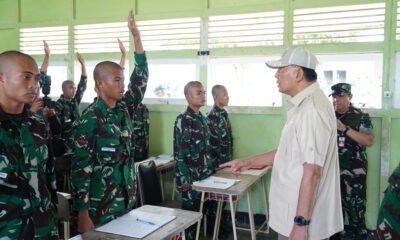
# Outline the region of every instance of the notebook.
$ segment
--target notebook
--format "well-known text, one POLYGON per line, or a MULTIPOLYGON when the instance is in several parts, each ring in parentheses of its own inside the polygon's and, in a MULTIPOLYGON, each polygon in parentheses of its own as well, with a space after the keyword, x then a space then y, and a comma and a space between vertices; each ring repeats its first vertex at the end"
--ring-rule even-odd
POLYGON ((170 215, 162 215, 162 213, 151 213, 142 211, 135 209, 126 214, 121 217, 114 220, 102 226, 95 229, 97 231, 115 234, 136 238, 143 238, 156 230, 176 218, 176 216, 170 215))
POLYGON ((193 182, 193 186, 202 187, 212 188, 221 189, 226 189, 232 186, 236 183, 240 181, 241 180, 235 179, 224 178, 220 177, 211 176, 207 178, 200 181, 197 181, 193 182))

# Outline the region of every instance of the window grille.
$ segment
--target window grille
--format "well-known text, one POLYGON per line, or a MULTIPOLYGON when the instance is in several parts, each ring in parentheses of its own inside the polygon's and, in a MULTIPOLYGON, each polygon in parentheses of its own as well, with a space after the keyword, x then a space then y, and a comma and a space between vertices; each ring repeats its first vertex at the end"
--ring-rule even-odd
POLYGON ((44 54, 44 47, 43 42, 45 39, 51 50, 51 54, 64 54, 68 53, 68 26, 56 26, 54 27, 25 28, 20 29, 19 33, 20 45, 20 50, 25 53, 30 54, 44 54))

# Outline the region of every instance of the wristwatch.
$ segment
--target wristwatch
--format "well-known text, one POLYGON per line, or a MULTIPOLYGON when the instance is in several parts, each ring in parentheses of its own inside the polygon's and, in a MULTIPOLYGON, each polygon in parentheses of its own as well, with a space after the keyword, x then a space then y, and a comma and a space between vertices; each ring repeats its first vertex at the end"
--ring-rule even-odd
POLYGON ((299 226, 306 226, 310 224, 310 220, 306 220, 303 216, 295 216, 294 221, 295 224, 299 226))

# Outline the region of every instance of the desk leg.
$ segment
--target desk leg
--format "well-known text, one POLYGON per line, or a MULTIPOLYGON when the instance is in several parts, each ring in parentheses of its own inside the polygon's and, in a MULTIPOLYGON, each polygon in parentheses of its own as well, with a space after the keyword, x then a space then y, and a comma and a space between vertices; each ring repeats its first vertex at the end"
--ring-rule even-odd
POLYGON ((251 238, 252 240, 256 240, 255 227, 254 218, 252 210, 252 206, 251 195, 250 191, 247 191, 248 210, 249 217, 250 223, 251 238))
POLYGON ((213 240, 214 240, 218 239, 220 223, 222 211, 222 207, 223 201, 220 201, 218 200, 217 210, 215 218, 214 230, 213 235, 213 240))
POLYGON ((177 191, 176 188, 176 180, 174 175, 173 179, 172 192, 172 196, 171 200, 173 201, 175 197, 175 192, 177 191))
POLYGON ((235 219, 235 209, 233 203, 232 195, 229 195, 230 207, 231 213, 232 223, 232 227, 234 236, 234 240, 237 240, 236 224, 235 219))
POLYGON ((267 228, 266 232, 269 233, 269 214, 268 203, 268 199, 266 189, 266 177, 264 177, 261 179, 262 183, 263 195, 265 206, 266 211, 265 209, 265 211, 267 224, 267 228))
MULTIPOLYGON (((202 192, 200 206, 199 212, 202 213, 203 213, 203 209, 205 194, 205 192, 202 192)), ((199 238, 200 231, 201 225, 201 220, 199 220, 197 226, 196 236, 196 240, 200 239, 199 238)), ((203 219, 205 217, 207 217, 203 215, 203 219)))
POLYGON ((164 187, 163 178, 163 174, 161 170, 159 173, 160 179, 161 193, 162 197, 162 201, 166 200, 165 199, 164 194, 164 187))

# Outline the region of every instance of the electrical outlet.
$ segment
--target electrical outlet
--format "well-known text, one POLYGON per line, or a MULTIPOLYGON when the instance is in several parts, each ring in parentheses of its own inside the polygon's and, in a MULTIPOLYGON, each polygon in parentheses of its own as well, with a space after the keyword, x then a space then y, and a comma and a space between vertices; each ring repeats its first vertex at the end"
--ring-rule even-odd
POLYGON ((384 91, 383 96, 384 94, 384 98, 390 98, 391 96, 391 91, 384 91))

